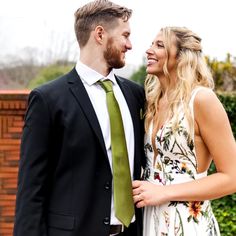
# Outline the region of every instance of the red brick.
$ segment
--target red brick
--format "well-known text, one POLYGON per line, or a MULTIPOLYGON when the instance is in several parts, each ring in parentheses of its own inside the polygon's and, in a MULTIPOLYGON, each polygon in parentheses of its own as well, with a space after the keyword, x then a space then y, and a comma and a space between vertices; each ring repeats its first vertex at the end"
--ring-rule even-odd
POLYGON ((14 119, 16 121, 22 121, 23 119, 23 117, 21 116, 15 116, 14 119))
POLYGON ((22 132, 22 127, 9 127, 8 130, 8 132, 13 133, 18 133, 22 132))
POLYGON ((4 179, 3 182, 3 184, 16 184, 17 183, 17 179, 15 178, 7 178, 9 179, 4 179))
POLYGON ((13 124, 15 127, 23 127, 24 123, 23 121, 14 121, 13 124))
POLYGON ((14 154, 10 155, 6 155, 5 160, 8 161, 14 161, 19 160, 19 158, 20 154, 14 154))
POLYGON ((1 212, 1 217, 9 217, 9 216, 13 217, 15 213, 15 209, 13 208, 5 209, 4 207, 1 212))
POLYGON ((19 145, 20 144, 20 140, 18 139, 0 139, 0 143, 1 145, 5 144, 14 145, 19 145))
POLYGON ((0 227, 9 228, 11 228, 13 225, 13 223, 7 222, 4 223, 0 222, 0 227))
POLYGON ((5 195, 1 194, 0 197, 1 202, 3 200, 15 200, 16 198, 16 196, 14 195, 5 195))
POLYGON ((0 229, 0 235, 3 236, 12 236, 13 233, 13 229, 8 228, 4 228, 4 227, 0 229))
MULTIPOLYGON (((8 206, 12 206, 15 205, 15 200, 6 200, 2 199, 0 202, 0 207, 8 206)), ((1 220, 1 216, 0 218, 1 220)))
POLYGON ((16 167, 0 167, 0 173, 17 173, 18 172, 18 168, 16 167))
POLYGON ((16 189, 17 187, 17 183, 3 183, 3 188, 6 189, 16 189))
POLYGON ((20 141, 22 130, 24 123, 24 117, 27 104, 27 99, 29 91, 0 91, 0 236, 12 236, 13 225, 15 208, 15 203, 17 187, 17 183, 18 167, 20 152, 20 141))
POLYGON ((17 146, 15 145, 0 145, 0 151, 13 150, 18 150, 19 148, 17 144, 17 146))
POLYGON ((16 174, 14 173, 0 173, 0 178, 4 179, 5 178, 12 178, 16 177, 16 174))

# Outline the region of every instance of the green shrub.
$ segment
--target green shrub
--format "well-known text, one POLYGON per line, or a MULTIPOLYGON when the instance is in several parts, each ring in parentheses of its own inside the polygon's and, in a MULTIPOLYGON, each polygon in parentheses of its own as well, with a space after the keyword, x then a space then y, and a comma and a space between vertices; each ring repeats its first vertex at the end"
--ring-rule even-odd
MULTIPOLYGON (((214 213, 215 216, 219 224, 220 229, 221 233, 221 236, 235 236, 236 234, 236 194, 232 194, 219 199, 213 200, 211 203, 214 213)), ((215 166, 212 162, 209 172, 209 174, 214 173, 216 170, 215 166)))
MULTIPOLYGON (((236 236, 236 194, 232 194, 219 199, 215 200, 212 201, 212 206, 215 216, 216 217, 219 224, 220 229, 221 233, 221 236, 236 236)), ((225 109, 229 118, 234 136, 236 139, 236 95, 230 94, 217 94, 225 109)), ((216 171, 214 164, 212 163, 209 173, 212 173, 216 171)))
POLYGON ((232 130, 234 134, 235 139, 236 137, 236 93, 219 93, 217 94, 225 109, 227 113, 229 120, 231 124, 232 130))
POLYGON ((212 206, 215 216, 216 217, 219 224, 220 229, 221 233, 222 236, 235 236, 236 234, 236 194, 232 194, 217 200, 212 201, 212 206))
POLYGON ((143 66, 139 66, 141 67, 132 75, 130 79, 133 81, 134 81, 143 86, 144 85, 144 81, 146 77, 147 73, 146 75, 146 67, 145 65, 141 65, 143 66))
POLYGON ((71 70, 73 66, 74 65, 63 65, 53 64, 46 67, 45 67, 41 70, 39 72, 36 77, 29 82, 28 87, 28 88, 32 89, 40 85, 57 78, 65 74, 71 70))

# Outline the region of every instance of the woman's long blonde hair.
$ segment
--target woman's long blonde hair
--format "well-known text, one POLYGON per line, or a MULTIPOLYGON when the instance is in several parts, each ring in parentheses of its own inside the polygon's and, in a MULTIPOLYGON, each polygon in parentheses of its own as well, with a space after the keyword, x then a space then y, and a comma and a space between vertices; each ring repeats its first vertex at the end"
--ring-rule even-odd
MULTIPOLYGON (((167 57, 163 69, 168 85, 170 85, 171 78, 167 69, 168 61, 172 39, 173 36, 176 42, 177 52, 176 61, 177 59, 176 72, 177 79, 174 87, 166 86, 169 88, 166 90, 168 101, 168 119, 174 117, 174 114, 178 114, 178 109, 180 105, 183 105, 184 111, 186 115, 191 131, 194 129, 194 122, 191 117, 189 106, 189 102, 191 97, 191 93, 196 86, 202 86, 214 89, 214 82, 210 71, 202 54, 201 38, 185 27, 166 27, 161 29, 161 31, 163 38, 163 42, 167 57)), ((163 96, 160 83, 158 79, 155 75, 147 75, 144 86, 145 86, 146 98, 147 102, 146 109, 145 130, 148 131, 151 122, 153 121, 153 131, 152 136, 153 140, 156 135, 158 127, 158 116, 158 106, 160 98, 163 96)), ((174 119, 172 130, 174 130, 178 124, 178 118, 174 119)))

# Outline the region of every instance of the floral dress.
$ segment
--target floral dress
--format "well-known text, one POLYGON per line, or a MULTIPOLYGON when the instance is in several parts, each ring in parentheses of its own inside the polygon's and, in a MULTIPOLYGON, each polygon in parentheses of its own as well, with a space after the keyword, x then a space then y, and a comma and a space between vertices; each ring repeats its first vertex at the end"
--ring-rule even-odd
MULTIPOLYGON (((194 134, 190 132, 187 124, 187 120, 181 108, 180 107, 178 118, 178 126, 175 132, 172 131, 171 126, 173 119, 167 122, 157 133, 155 141, 158 152, 157 157, 154 162, 154 153, 151 140, 151 136, 152 124, 149 131, 145 136, 145 151, 147 159, 147 166, 144 171, 143 178, 152 183, 159 185, 168 185, 182 183, 195 180, 203 177, 207 175, 207 172, 197 174, 197 163, 194 142, 194 134)), ((149 206, 144 208, 144 223, 143 236, 219 236, 220 234, 217 222, 213 214, 210 203, 207 199, 207 201, 195 201, 191 202, 185 201, 174 201, 158 206, 149 206)), ((190 103, 190 109, 193 117, 193 103, 195 95, 199 89, 207 89, 202 87, 199 87, 193 91, 190 103)))

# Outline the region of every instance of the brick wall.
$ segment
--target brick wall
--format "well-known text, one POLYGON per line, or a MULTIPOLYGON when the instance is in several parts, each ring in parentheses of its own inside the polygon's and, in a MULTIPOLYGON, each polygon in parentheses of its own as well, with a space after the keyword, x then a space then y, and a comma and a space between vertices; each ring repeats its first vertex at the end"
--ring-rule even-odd
POLYGON ((18 166, 19 157, 20 141, 23 123, 24 114, 26 109, 27 99, 29 91, 0 91, 0 236, 12 236, 13 224, 14 220, 15 202, 17 186, 17 182, 18 166))

